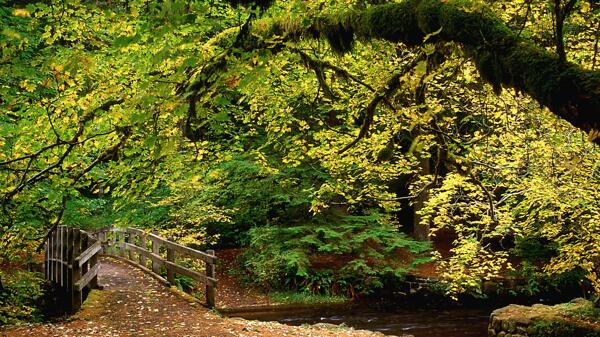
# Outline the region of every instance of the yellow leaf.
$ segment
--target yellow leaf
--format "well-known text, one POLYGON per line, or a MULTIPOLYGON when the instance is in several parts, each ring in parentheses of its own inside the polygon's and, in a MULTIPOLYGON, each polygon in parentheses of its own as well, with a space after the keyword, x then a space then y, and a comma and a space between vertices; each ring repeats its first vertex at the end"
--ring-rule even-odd
POLYGON ((30 17, 31 15, 29 11, 25 9, 18 8, 13 10, 13 16, 22 17, 30 17))

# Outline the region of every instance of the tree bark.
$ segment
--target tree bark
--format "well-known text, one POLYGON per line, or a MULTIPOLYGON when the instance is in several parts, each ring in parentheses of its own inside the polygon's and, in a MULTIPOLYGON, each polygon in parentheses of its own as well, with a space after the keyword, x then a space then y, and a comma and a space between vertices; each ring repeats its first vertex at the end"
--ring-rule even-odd
MULTIPOLYGON (((417 213, 424 208, 425 203, 429 198, 429 190, 430 188, 426 186, 419 194, 414 201, 413 206, 414 217, 413 218, 413 234, 415 238, 420 241, 430 241, 430 227, 429 223, 423 223, 421 215, 417 213)), ((430 158, 425 157, 421 154, 419 157, 419 171, 416 176, 422 176, 431 174, 430 158)))

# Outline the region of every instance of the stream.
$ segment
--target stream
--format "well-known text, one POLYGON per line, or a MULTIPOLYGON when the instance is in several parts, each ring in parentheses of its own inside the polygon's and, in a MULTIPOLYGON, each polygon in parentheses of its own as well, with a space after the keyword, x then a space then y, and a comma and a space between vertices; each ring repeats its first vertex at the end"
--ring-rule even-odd
POLYGON ((434 308, 380 308, 375 305, 350 308, 339 307, 335 308, 312 308, 278 309, 253 312, 238 312, 227 315, 231 317, 241 317, 247 319, 266 321, 277 321, 284 324, 293 325, 324 323, 329 323, 338 325, 343 323, 356 329, 364 329, 381 332, 385 334, 398 335, 408 334, 417 337, 478 337, 487 336, 487 326, 491 309, 487 308, 444 308, 440 309, 434 308))

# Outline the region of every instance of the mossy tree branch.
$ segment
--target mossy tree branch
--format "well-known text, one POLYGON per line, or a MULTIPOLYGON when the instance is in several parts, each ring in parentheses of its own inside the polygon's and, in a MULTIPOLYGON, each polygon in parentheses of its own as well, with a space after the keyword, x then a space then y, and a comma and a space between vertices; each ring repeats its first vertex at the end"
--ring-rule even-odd
POLYGON ((511 88, 529 95, 556 115, 589 134, 592 141, 600 145, 600 72, 588 70, 569 62, 563 63, 557 55, 537 46, 530 41, 520 37, 514 32, 487 7, 463 0, 408 0, 398 3, 381 5, 358 11, 348 11, 332 15, 294 20, 288 18, 266 19, 255 22, 252 28, 253 33, 264 37, 278 35, 290 40, 325 37, 333 49, 341 53, 351 50, 356 37, 363 40, 378 39, 403 43, 410 46, 422 45, 428 36, 428 42, 445 41, 459 43, 474 61, 482 77, 498 91, 503 87, 511 88), (439 31, 435 36, 429 35, 439 31))

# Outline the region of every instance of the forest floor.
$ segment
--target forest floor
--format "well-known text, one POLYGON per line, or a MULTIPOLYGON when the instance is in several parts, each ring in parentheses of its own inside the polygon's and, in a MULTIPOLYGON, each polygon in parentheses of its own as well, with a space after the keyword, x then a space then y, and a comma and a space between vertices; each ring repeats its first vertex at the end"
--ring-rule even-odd
POLYGON ((194 301, 163 285, 141 270, 115 259, 103 258, 99 276, 99 283, 104 289, 92 291, 79 312, 65 320, 52 323, 33 324, 0 330, 0 336, 7 337, 26 336, 30 337, 51 336, 126 336, 172 336, 176 337, 193 336, 309 336, 384 336, 380 333, 332 325, 290 326, 274 322, 251 321, 237 318, 226 318, 194 301))
POLYGON ((267 293, 255 286, 250 285, 243 282, 240 273, 242 269, 239 264, 238 257, 242 250, 238 248, 233 249, 227 249, 216 251, 216 254, 219 259, 219 265, 217 269, 217 277, 219 284, 217 300, 217 308, 244 308, 251 307, 280 305, 281 303, 274 302, 267 293))

